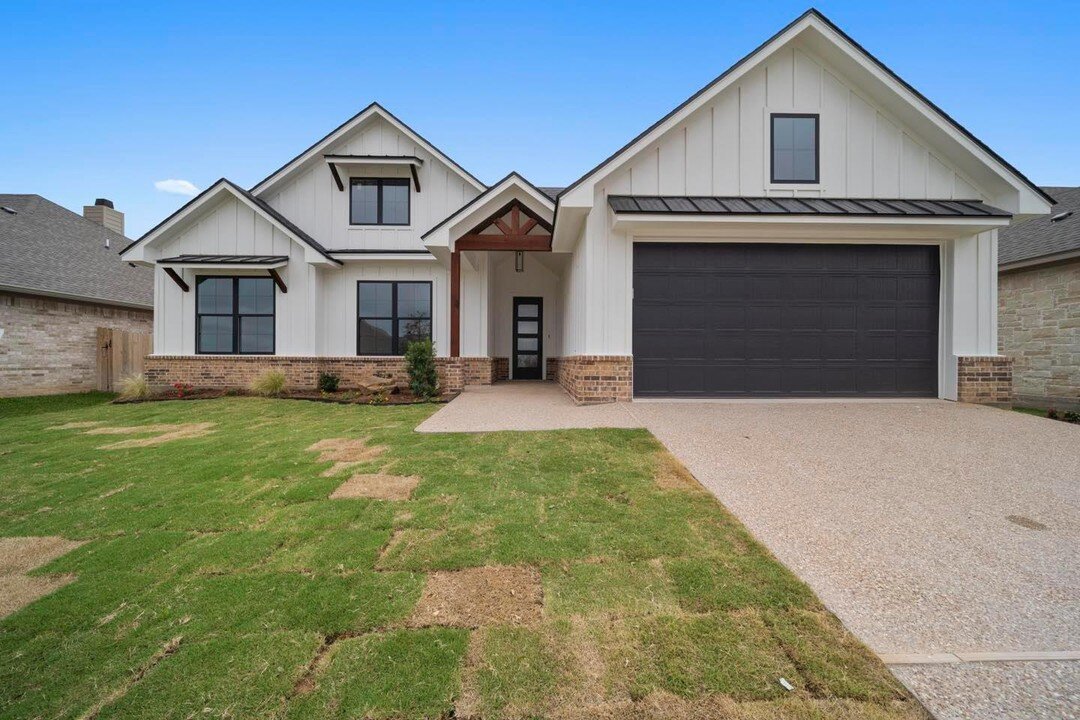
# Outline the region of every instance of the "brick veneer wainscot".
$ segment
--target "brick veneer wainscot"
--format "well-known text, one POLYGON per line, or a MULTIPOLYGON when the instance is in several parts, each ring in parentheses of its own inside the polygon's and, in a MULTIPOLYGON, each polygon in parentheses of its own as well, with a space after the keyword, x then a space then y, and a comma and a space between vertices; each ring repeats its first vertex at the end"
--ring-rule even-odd
POLYGON ((0 397, 93 391, 96 387, 97 367, 97 329, 101 327, 148 334, 152 332, 152 311, 98 304, 0 292, 0 329, 4 330, 0 342, 0 397))
POLYGON ((957 400, 962 402, 997 405, 1010 405, 1013 400, 1012 377, 1012 359, 1004 356, 962 356, 957 358, 958 364, 957 400))
POLYGON ((603 403, 632 400, 632 391, 633 360, 631 356, 578 355, 561 357, 557 364, 558 381, 576 403, 583 404, 603 403))
MULTIPOLYGON (((175 383, 184 383, 197 388, 232 389, 246 389, 258 377, 268 370, 281 370, 285 375, 287 387, 299 389, 315 389, 319 373, 326 372, 338 375, 341 389, 354 389, 373 378, 408 385, 408 375, 404 358, 379 356, 303 357, 256 355, 187 355, 183 356, 149 356, 146 361, 145 376, 153 387, 169 386, 175 383)), ((458 392, 466 383, 466 358, 435 358, 440 387, 445 392, 458 392)))

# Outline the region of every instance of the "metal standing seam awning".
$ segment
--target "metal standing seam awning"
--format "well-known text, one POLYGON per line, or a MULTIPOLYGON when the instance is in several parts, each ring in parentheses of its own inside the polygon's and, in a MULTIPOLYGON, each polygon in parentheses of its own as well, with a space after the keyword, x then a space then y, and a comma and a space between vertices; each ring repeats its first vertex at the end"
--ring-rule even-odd
POLYGON ((345 185, 338 170, 338 166, 391 165, 404 165, 409 166, 416 193, 421 192, 418 170, 423 164, 423 160, 417 156, 405 155, 364 155, 328 154, 323 156, 329 166, 335 184, 340 191, 345 191, 345 185))
POLYGON ((157 264, 162 265, 165 272, 184 292, 188 292, 190 288, 175 269, 184 267, 227 269, 247 269, 252 268, 265 269, 282 293, 287 293, 287 287, 277 269, 288 265, 289 256, 251 255, 204 255, 186 254, 157 260, 157 264))
POLYGON ((609 207, 617 214, 681 215, 798 216, 886 217, 965 218, 1011 218, 1010 213, 977 200, 941 200, 783 197, 649 196, 613 195, 608 198, 609 207))

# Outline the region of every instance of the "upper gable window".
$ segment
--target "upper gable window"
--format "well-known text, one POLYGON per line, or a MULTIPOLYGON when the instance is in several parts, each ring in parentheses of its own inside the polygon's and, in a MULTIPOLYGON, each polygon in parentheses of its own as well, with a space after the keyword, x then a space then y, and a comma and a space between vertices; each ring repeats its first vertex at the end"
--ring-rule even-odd
POLYGON ((771 183, 819 183, 819 116, 815 114, 772 114, 771 119, 771 183))
POLYGON ((350 225, 410 225, 410 181, 406 178, 352 178, 350 185, 350 225))

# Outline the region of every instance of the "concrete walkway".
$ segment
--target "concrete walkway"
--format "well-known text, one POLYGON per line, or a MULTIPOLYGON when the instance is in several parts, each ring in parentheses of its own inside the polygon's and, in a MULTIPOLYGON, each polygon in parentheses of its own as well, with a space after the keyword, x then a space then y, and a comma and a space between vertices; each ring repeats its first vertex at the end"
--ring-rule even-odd
POLYGON ((799 575, 860 639, 881 655, 938 718, 1071 718, 1080 713, 1080 427, 1003 410, 944 402, 802 402, 707 403, 653 402, 578 408, 555 385, 538 384, 528 390, 509 383, 466 393, 424 423, 426 430, 549 429, 555 427, 645 427, 658 437, 778 558, 799 575))

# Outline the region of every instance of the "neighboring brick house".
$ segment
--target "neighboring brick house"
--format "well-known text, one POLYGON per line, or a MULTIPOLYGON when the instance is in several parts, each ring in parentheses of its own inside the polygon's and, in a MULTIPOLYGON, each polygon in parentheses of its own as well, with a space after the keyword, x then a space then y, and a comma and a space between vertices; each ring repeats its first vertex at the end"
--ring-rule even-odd
POLYGON ((1045 187, 1045 191, 1058 201, 1052 215, 1029 220, 1002 230, 999 234, 999 334, 1000 352, 1014 359, 1014 397, 1018 404, 1080 411, 1080 187, 1045 187))
POLYGON ((97 354, 97 328, 109 328, 150 334, 153 314, 153 272, 121 262, 118 253, 131 242, 123 234, 123 216, 105 199, 84 208, 85 218, 34 194, 0 194, 0 397, 95 390, 97 354))

